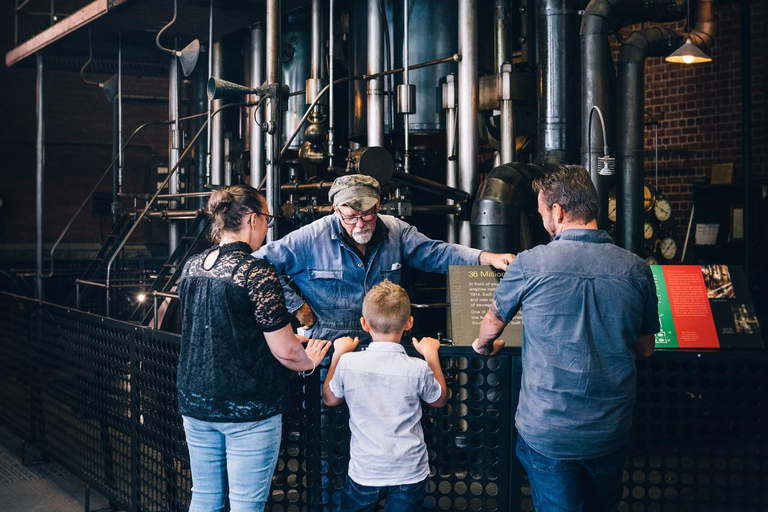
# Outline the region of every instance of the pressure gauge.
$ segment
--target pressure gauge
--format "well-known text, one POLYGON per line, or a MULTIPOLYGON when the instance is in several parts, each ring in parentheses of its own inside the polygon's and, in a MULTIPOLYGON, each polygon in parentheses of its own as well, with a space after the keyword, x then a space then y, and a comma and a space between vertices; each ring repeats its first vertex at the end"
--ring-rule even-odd
POLYGON ((646 257, 645 260, 649 265, 659 265, 659 262, 656 257, 651 255, 646 257))
POLYGON ((644 182, 643 190, 644 198, 644 212, 650 212, 653 208, 654 204, 656 200, 656 191, 654 187, 648 182, 644 182))
POLYGON ((617 201, 615 197, 608 197, 608 219, 612 222, 616 222, 617 218, 617 201))
POLYGON ((655 230, 651 222, 646 221, 644 224, 643 236, 645 240, 649 240, 653 238, 655 230))
POLYGON ((659 197, 656 201, 653 208, 654 214, 657 219, 661 222, 667 221, 671 216, 672 211, 672 207, 670 201, 663 197, 659 197))
POLYGON ((677 245, 674 239, 670 236, 667 236, 660 240, 659 250, 662 257, 667 260, 671 260, 674 259, 677 253, 677 245))

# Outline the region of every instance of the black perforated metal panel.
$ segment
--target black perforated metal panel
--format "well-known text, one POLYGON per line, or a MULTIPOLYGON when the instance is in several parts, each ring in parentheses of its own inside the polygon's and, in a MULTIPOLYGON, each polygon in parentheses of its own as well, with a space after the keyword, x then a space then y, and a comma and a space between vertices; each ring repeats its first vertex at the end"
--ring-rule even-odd
MULTIPOLYGON (((190 497, 191 478, 181 420, 177 412, 175 379, 179 336, 19 297, 0 293, 0 422, 57 460, 127 511, 186 511, 190 497)), ((638 389, 632 452, 626 466, 622 512, 768 512, 768 445, 764 433, 768 420, 765 394, 768 389, 768 355, 755 351, 738 353, 657 353, 652 359, 638 362, 638 389)), ((519 350, 509 349, 495 359, 477 355, 468 347, 443 347, 440 356, 451 396, 445 408, 424 408, 423 424, 430 460, 428 511, 529 511, 533 509, 526 478, 513 453, 516 440, 513 418, 521 376, 519 350)), ((291 381, 292 408, 284 417, 283 439, 268 506, 271 512, 331 511, 337 501, 346 474, 349 445, 348 413, 344 405, 330 409, 321 404, 321 384, 328 362, 306 380, 294 375, 291 381)))

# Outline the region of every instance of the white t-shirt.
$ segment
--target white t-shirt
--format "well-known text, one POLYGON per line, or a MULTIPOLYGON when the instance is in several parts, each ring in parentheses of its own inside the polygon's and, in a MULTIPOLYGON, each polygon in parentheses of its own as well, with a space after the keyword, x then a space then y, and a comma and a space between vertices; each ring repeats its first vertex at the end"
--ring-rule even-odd
POLYGON ((422 415, 421 400, 430 403, 438 400, 442 389, 425 361, 408 356, 400 343, 384 342, 372 342, 365 351, 344 354, 340 359, 334 375, 329 385, 331 391, 336 397, 345 399, 349 408, 351 437, 350 450, 349 477, 356 483, 367 486, 405 485, 419 482, 427 478, 429 471, 428 457, 420 420, 422 415))

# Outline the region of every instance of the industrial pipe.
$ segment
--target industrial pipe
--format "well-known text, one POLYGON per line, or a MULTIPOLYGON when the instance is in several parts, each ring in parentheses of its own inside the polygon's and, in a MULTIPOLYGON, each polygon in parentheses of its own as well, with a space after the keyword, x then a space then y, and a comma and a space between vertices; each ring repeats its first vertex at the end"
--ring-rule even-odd
POLYGON ((334 32, 335 28, 334 23, 334 11, 335 5, 334 0, 330 0, 329 3, 329 86, 329 93, 328 138, 328 144, 327 148, 328 158, 328 167, 330 170, 333 166, 333 160, 335 153, 335 116, 334 112, 335 106, 334 97, 335 63, 335 53, 334 32))
MULTIPOLYGON (((210 184, 214 186, 223 186, 225 183, 225 166, 224 141, 225 119, 222 114, 210 120, 210 168, 211 177, 210 184)), ((221 39, 213 42, 212 53, 212 76, 217 77, 224 77, 224 57, 221 39)), ((217 110, 224 105, 224 100, 220 99, 214 99, 211 103, 212 110, 217 110)))
MULTIPOLYGON (((385 93, 383 81, 380 77, 367 81, 367 145, 383 147, 385 143, 384 112, 384 99, 385 93)), ((385 70, 383 45, 385 36, 379 8, 379 0, 367 0, 367 24, 368 28, 367 59, 367 75, 373 75, 385 70)))
MULTIPOLYGON (((446 137, 446 185, 453 188, 458 188, 459 184, 457 149, 457 113, 456 109, 457 103, 456 78, 452 73, 446 77, 445 81, 442 85, 442 106, 445 111, 446 137)), ((458 232, 459 220, 449 217, 447 224, 446 241, 450 243, 458 243, 458 232)), ((447 205, 454 205, 454 200, 447 199, 447 205)))
POLYGON ((412 188, 420 190, 456 201, 464 202, 470 200, 470 194, 463 190, 458 189, 424 178, 412 174, 408 174, 400 171, 394 171, 392 175, 392 181, 407 185, 412 188))
MULTIPOLYGON (((182 145, 182 141, 181 129, 179 121, 179 103, 180 91, 179 64, 176 55, 172 55, 169 64, 169 98, 168 105, 169 119, 174 121, 169 127, 169 168, 175 166, 179 161, 179 156, 182 145)), ((172 254, 178 245, 180 238, 180 234, 179 225, 175 222, 170 222, 169 227, 168 254, 172 254)), ((179 191, 179 174, 175 173, 169 182, 169 194, 177 194, 179 191)), ((169 200, 169 209, 175 209, 178 205, 177 200, 169 200)))
POLYGON ((617 123, 617 171, 618 175, 617 198, 617 229, 619 245, 638 255, 642 255, 643 228, 644 128, 643 120, 644 110, 644 79, 645 59, 650 56, 662 56, 668 54, 671 49, 670 45, 679 46, 682 40, 679 34, 669 29, 661 27, 651 27, 633 32, 624 42, 619 50, 618 67, 618 90, 623 91, 618 97, 617 111, 620 117, 617 123))
POLYGON ((472 246, 486 251, 504 253, 508 252, 517 253, 539 243, 546 243, 549 239, 537 213, 537 195, 533 192, 531 184, 536 177, 547 170, 547 165, 513 163, 499 166, 493 169, 479 187, 471 212, 472 234, 472 246))
MULTIPOLYGON (((264 121, 264 110, 255 106, 250 108, 248 121, 251 125, 250 136, 250 180, 251 186, 256 187, 265 176, 265 136, 261 127, 264 121)), ((263 84, 265 76, 264 61, 264 25, 261 21, 251 27, 250 49, 249 56, 251 61, 249 86, 253 89, 263 84)))
POLYGON ((43 281, 43 209, 44 187, 44 168, 45 146, 44 113, 43 74, 44 68, 42 52, 36 52, 36 146, 36 230, 36 265, 35 288, 35 299, 44 300, 43 281))
POLYGON ((583 0, 543 0, 538 3, 536 20, 537 60, 537 78, 541 86, 537 88, 539 104, 537 151, 537 162, 570 163, 578 161, 579 149, 580 120, 579 103, 581 91, 581 57, 578 48, 572 45, 578 34, 583 0))
MULTIPOLYGON (((279 172, 280 152, 279 152, 281 109, 277 98, 269 97, 266 101, 266 121, 267 125, 266 150, 266 181, 267 189, 266 193, 267 201, 271 212, 277 212, 280 208, 280 198, 279 189, 280 181, 279 172)), ((280 11, 280 0, 267 0, 266 9, 266 45, 267 49, 266 78, 268 84, 278 83, 281 72, 281 61, 280 57, 281 47, 280 24, 281 20, 280 11)), ((276 223, 268 230, 267 237, 268 242, 276 240, 278 236, 276 223)))
POLYGON ((616 148, 616 78, 608 34, 623 26, 643 20, 665 22, 681 19, 685 16, 685 0, 651 0, 647 1, 635 0, 591 0, 583 14, 580 32, 582 65, 581 70, 582 93, 581 100, 581 164, 589 170, 597 191, 601 207, 600 224, 603 228, 607 224, 606 204, 611 181, 599 176, 598 158, 602 156, 603 147, 616 148), (606 128, 606 141, 600 124, 593 123, 590 130, 589 122, 590 112, 596 106, 604 117, 606 128))
POLYGON ((403 95, 404 127, 404 149, 403 170, 406 174, 410 172, 410 148, 409 131, 410 113, 416 105, 412 105, 411 90, 409 78, 409 45, 410 41, 409 34, 409 27, 410 13, 408 0, 403 0, 403 27, 404 31, 403 50, 403 69, 404 67, 402 89, 404 93, 403 95))
MULTIPOLYGON (((459 179, 459 189, 474 195, 479 181, 477 156, 478 152, 477 121, 478 89, 478 39, 477 35, 478 19, 478 0, 459 0, 458 26, 459 30, 459 49, 462 59, 458 67, 458 137, 459 179)), ((459 243, 470 246, 471 240, 470 226, 468 221, 461 221, 459 228, 459 243)))

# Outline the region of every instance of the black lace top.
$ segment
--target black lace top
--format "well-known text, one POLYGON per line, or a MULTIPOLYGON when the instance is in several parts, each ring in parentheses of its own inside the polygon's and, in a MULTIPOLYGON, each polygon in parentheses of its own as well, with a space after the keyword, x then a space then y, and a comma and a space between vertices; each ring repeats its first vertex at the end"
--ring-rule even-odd
POLYGON ((271 353, 263 333, 277 330, 288 324, 290 316, 286 308, 282 289, 276 270, 268 261, 251 257, 251 248, 241 241, 210 249, 191 258, 184 267, 178 291, 182 308, 183 323, 178 371, 179 408, 182 415, 206 421, 242 422, 259 420, 282 413, 287 401, 287 371, 271 353), (218 248, 220 252, 210 269, 204 267, 205 257, 218 248))

